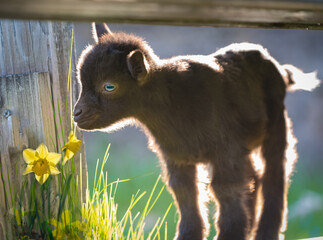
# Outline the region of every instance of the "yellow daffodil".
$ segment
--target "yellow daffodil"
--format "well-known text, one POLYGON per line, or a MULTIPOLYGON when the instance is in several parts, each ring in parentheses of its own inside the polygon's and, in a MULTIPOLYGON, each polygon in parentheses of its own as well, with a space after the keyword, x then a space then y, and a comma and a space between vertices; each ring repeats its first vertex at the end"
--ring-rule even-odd
POLYGON ((25 215, 26 217, 29 213, 28 211, 24 211, 24 207, 22 207, 18 210, 17 208, 13 207, 14 208, 10 209, 10 212, 15 218, 17 225, 20 226, 25 224, 25 215))
POLYGON ((78 221, 71 222, 71 214, 69 210, 65 210, 61 215, 61 222, 59 222, 54 219, 50 219, 49 222, 52 225, 56 227, 57 228, 51 232, 56 240, 64 239, 82 239, 78 236, 77 232, 78 230, 82 231, 86 231, 85 225, 78 221))
POLYGON ((37 180, 40 184, 42 184, 46 181, 50 174, 53 175, 59 174, 60 172, 56 167, 56 165, 59 161, 61 157, 61 154, 50 152, 48 152, 48 150, 46 146, 42 143, 36 150, 30 149, 26 149, 23 151, 23 155, 24 161, 28 164, 26 169, 23 175, 25 175, 29 173, 34 172, 37 180))
POLYGON ((65 150, 65 154, 62 165, 63 164, 64 166, 66 162, 74 156, 76 152, 80 149, 81 144, 81 140, 77 139, 74 132, 72 131, 71 131, 68 138, 68 142, 66 143, 62 149, 62 151, 65 150))
POLYGON ((20 226, 22 225, 22 218, 24 217, 25 211, 24 213, 23 209, 20 211, 14 207, 12 209, 12 213, 14 214, 16 221, 17 225, 20 226))

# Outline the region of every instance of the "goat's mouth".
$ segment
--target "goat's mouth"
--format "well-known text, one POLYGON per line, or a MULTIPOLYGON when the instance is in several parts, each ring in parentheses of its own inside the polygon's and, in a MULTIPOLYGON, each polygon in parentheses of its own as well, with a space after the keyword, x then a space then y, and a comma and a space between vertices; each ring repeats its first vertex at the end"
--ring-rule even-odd
POLYGON ((83 130, 93 130, 97 128, 95 122, 97 118, 97 116, 95 115, 92 116, 84 118, 75 118, 74 116, 74 120, 77 125, 77 127, 83 130))

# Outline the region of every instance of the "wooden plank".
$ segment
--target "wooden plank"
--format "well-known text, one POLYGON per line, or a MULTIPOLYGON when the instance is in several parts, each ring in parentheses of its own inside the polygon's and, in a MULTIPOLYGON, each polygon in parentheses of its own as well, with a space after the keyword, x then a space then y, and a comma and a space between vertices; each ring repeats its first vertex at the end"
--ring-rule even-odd
MULTIPOLYGON (((50 85, 53 95, 55 111, 58 112, 58 104, 59 104, 63 120, 65 120, 66 104, 68 70, 70 54, 70 45, 73 25, 69 23, 38 21, 0 20, 0 75, 4 75, 39 72, 50 72, 50 85)), ((75 77, 75 71, 76 66, 75 51, 72 51, 73 93, 73 102, 75 103, 79 94, 79 87, 75 77)), ((86 165, 84 145, 82 143, 81 150, 83 156, 82 167, 84 175, 82 179, 86 179, 86 165)), ((83 140, 81 131, 77 131, 77 136, 83 140)), ((69 113, 66 117, 67 123, 71 122, 69 113)), ((83 191, 85 194, 86 183, 84 180, 83 191)), ((26 98, 30 96, 28 92, 23 96, 26 98)), ((68 123, 67 132, 71 131, 68 123)), ((54 139, 58 146, 59 139, 54 139)), ((55 122, 59 122, 58 115, 55 122)), ((79 170, 78 163, 76 170, 79 170)), ((67 105, 70 106, 69 99, 67 105)))
MULTIPOLYGON (((39 144, 43 142, 49 147, 50 151, 54 150, 50 142, 50 138, 55 138, 55 129, 53 126, 54 121, 53 114, 51 110, 50 96, 42 93, 48 92, 48 84, 50 80, 50 73, 33 73, 35 74, 8 75, 0 77, 0 87, 1 105, 0 146, 1 164, 3 171, 5 182, 0 181, 0 191, 2 196, 0 200, 0 207, 3 209, 12 209, 11 196, 9 189, 8 178, 11 182, 11 188, 14 187, 14 180, 16 175, 16 189, 20 189, 24 178, 21 177, 26 166, 22 158, 22 150, 28 147, 35 149, 39 144), (5 188, 8 199, 4 199, 4 190, 5 188)), ((11 229, 7 224, 10 224, 5 211, 1 211, 0 218, 0 224, 2 229, 11 229)), ((0 235, 1 240, 5 237, 0 235)))
MULTIPOLYGON (((56 134, 52 110, 51 101, 54 100, 54 107, 56 114, 56 122, 59 123, 58 114, 59 108, 63 120, 67 122, 66 127, 66 136, 71 129, 70 122, 70 115, 65 113, 67 94, 67 83, 70 53, 70 45, 73 25, 68 23, 32 21, 0 20, 0 27, 0 121, 0 164, 5 169, 4 173, 5 185, 0 178, 0 240, 3 239, 4 230, 8 228, 5 213, 1 210, 11 208, 11 203, 6 200, 3 193, 4 187, 8 188, 7 178, 14 180, 14 169, 18 169, 17 176, 21 176, 25 165, 22 159, 22 151, 25 147, 36 149, 41 142, 45 142, 50 151, 61 151, 62 139, 56 134), (49 90, 51 90, 53 99, 50 98, 49 90), (7 164, 10 170, 6 171, 7 164)), ((84 144, 79 152, 83 155, 81 165, 78 155, 75 160, 77 173, 82 166, 82 174, 83 182, 82 189, 84 200, 87 184, 87 173, 84 144)), ((77 82, 73 73, 73 103, 77 99, 79 92, 77 82)), ((75 72, 75 51, 72 51, 72 71, 75 72)), ((77 130, 77 137, 83 141, 82 133, 77 130)), ((53 190, 51 199, 55 199, 53 190)), ((67 106, 69 108, 69 98, 67 106)))
POLYGON ((243 27, 282 28, 323 29, 323 1, 284 1, 232 0, 227 1, 219 0, 189 0, 185 1, 177 0, 172 1, 152 0, 121 0, 103 1, 81 0, 31 0, 27 1, 15 0, 0 1, 0 18, 47 19, 77 21, 105 21, 110 23, 115 22, 178 25, 191 25, 243 27))
POLYGON ((50 37, 48 27, 48 22, 25 21, 0 20, 0 27, 0 75, 4 75, 39 72, 50 72, 51 57, 48 51, 49 41, 50 37))

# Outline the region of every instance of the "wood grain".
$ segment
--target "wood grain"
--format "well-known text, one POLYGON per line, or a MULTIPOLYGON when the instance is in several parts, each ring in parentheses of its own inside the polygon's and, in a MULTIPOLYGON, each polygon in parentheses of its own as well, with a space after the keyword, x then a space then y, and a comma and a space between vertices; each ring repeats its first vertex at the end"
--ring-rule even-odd
POLYGON ((323 0, 311 1, 307 1, 303 0, 299 1, 268 1, 248 0, 244 1, 240 0, 189 0, 185 1, 179 0, 170 1, 154 0, 112 0, 108 1, 98 0, 31 0, 27 1, 15 0, 6 0, 0 2, 0 17, 5 18, 44 19, 75 21, 105 21, 111 23, 115 22, 124 23, 164 24, 169 25, 188 25, 228 27, 249 27, 272 28, 290 28, 313 29, 323 29, 323 0))
MULTIPOLYGON (((0 94, 3 103, 1 107, 0 144, 1 164, 3 171, 5 181, 0 183, 0 190, 2 197, 0 200, 0 205, 2 209, 12 209, 11 195, 9 188, 8 178, 11 183, 11 188, 20 189, 25 178, 21 177, 26 166, 22 158, 22 152, 26 147, 36 149, 42 141, 49 146, 50 151, 55 150, 48 143, 50 137, 55 138, 55 129, 49 126, 53 124, 53 115, 51 109, 50 99, 48 93, 46 98, 42 92, 48 92, 48 87, 44 87, 49 83, 50 78, 49 73, 35 73, 31 74, 24 74, 8 75, 0 77, 0 94), (5 195, 10 196, 10 198, 4 199, 5 195), (46 121, 42 118, 46 116, 46 121), (6 194, 3 193, 6 188, 6 194)), ((3 229, 10 229, 8 218, 8 212, 1 210, 0 223, 3 229)), ((4 239, 4 236, 0 236, 0 239, 4 239)), ((10 234, 9 230, 6 234, 10 234)), ((13 192, 13 195, 17 193, 13 192)))

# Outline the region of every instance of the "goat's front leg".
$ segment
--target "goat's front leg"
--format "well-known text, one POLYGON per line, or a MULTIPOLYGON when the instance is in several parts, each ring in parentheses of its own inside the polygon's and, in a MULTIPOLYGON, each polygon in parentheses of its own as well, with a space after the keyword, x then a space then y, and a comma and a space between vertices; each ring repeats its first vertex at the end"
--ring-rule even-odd
POLYGON ((203 239, 203 235, 204 229, 202 218, 200 212, 198 202, 198 192, 196 182, 196 165, 185 165, 167 164, 168 176, 168 185, 171 190, 176 201, 178 210, 180 215, 179 222, 177 228, 177 234, 175 238, 177 240, 199 240, 203 239))

